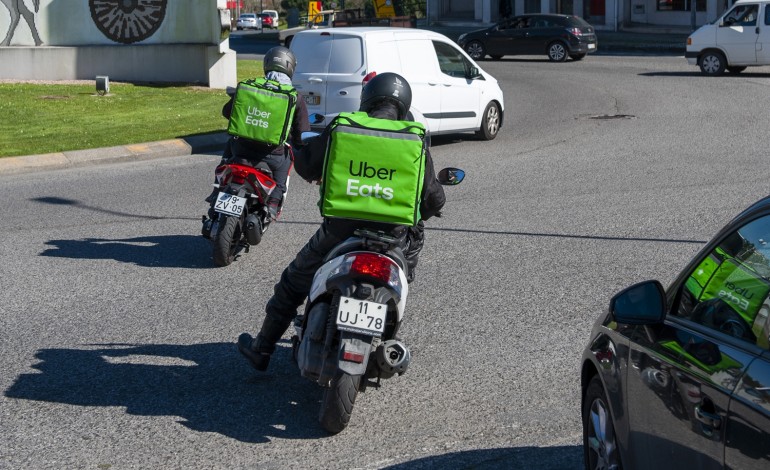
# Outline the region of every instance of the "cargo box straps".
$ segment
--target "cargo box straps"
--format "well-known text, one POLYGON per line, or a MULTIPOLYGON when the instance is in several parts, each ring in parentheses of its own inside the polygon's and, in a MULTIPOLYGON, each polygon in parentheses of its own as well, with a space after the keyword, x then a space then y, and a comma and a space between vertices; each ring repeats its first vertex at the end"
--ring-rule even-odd
POLYGON ((324 165, 324 174, 320 205, 322 216, 390 223, 401 225, 415 225, 420 219, 419 208, 425 169, 424 127, 420 123, 372 118, 365 113, 341 113, 333 122, 324 165))
POLYGON ((240 82, 237 88, 227 129, 229 134, 274 146, 282 145, 287 140, 295 111, 298 95, 296 90, 290 85, 282 85, 275 81, 259 78, 240 82))

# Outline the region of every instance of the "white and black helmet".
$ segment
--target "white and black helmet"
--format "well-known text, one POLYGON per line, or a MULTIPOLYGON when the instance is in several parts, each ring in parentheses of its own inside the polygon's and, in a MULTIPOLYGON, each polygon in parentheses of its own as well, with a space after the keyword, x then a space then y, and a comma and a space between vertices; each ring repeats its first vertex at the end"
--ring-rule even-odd
POLYGON ((411 105, 412 97, 411 87, 405 78, 395 73, 387 72, 375 76, 364 85, 362 89, 360 106, 359 110, 366 112, 370 111, 383 101, 392 103, 396 105, 398 109, 398 120, 403 119, 406 117, 411 105))
POLYGON ((272 71, 281 72, 287 75, 291 78, 293 76, 297 63, 295 55, 288 48, 281 46, 276 46, 267 51, 264 56, 263 67, 265 73, 272 71))

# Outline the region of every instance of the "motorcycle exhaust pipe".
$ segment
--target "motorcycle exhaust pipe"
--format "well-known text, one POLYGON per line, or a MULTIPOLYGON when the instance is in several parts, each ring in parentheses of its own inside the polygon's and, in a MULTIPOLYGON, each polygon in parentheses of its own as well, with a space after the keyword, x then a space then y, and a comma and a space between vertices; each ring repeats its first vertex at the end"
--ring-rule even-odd
POLYGON ((378 346, 375 355, 377 364, 384 378, 389 378, 396 374, 401 375, 407 370, 411 359, 411 354, 408 348, 399 340, 387 340, 378 346))
POLYGON ((246 218, 246 228, 245 232, 247 240, 250 246, 256 245, 261 242, 262 233, 262 229, 261 222, 257 216, 258 215, 251 213, 246 218))

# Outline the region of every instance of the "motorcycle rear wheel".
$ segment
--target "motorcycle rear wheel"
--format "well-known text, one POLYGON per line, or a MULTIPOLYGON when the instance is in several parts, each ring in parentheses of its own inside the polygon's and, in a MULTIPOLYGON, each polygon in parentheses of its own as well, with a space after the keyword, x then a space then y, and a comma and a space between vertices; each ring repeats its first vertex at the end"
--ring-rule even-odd
POLYGON ((335 434, 341 432, 348 425, 353 409, 354 404, 358 393, 361 376, 353 376, 338 370, 329 388, 325 389, 321 408, 319 416, 319 421, 322 427, 329 432, 335 434))
POLYGON ((233 262, 235 258, 241 236, 241 222, 239 218, 220 214, 220 224, 219 229, 213 241, 213 260, 216 265, 222 267, 227 266, 233 262))

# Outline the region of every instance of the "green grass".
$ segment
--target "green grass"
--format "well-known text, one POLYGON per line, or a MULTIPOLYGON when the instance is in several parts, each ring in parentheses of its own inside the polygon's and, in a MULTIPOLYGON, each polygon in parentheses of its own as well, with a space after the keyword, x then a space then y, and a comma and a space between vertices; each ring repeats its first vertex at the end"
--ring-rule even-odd
MULTIPOLYGON (((113 146, 170 139, 193 135, 224 131, 228 122, 221 116, 221 109, 228 99, 225 91, 193 86, 173 86, 161 84, 140 84, 110 83, 110 95, 96 96, 95 85, 47 85, 18 83, 0 85, 0 157, 39 154, 113 146)), ((238 81, 262 74, 262 62, 239 60, 237 64, 238 81)))

